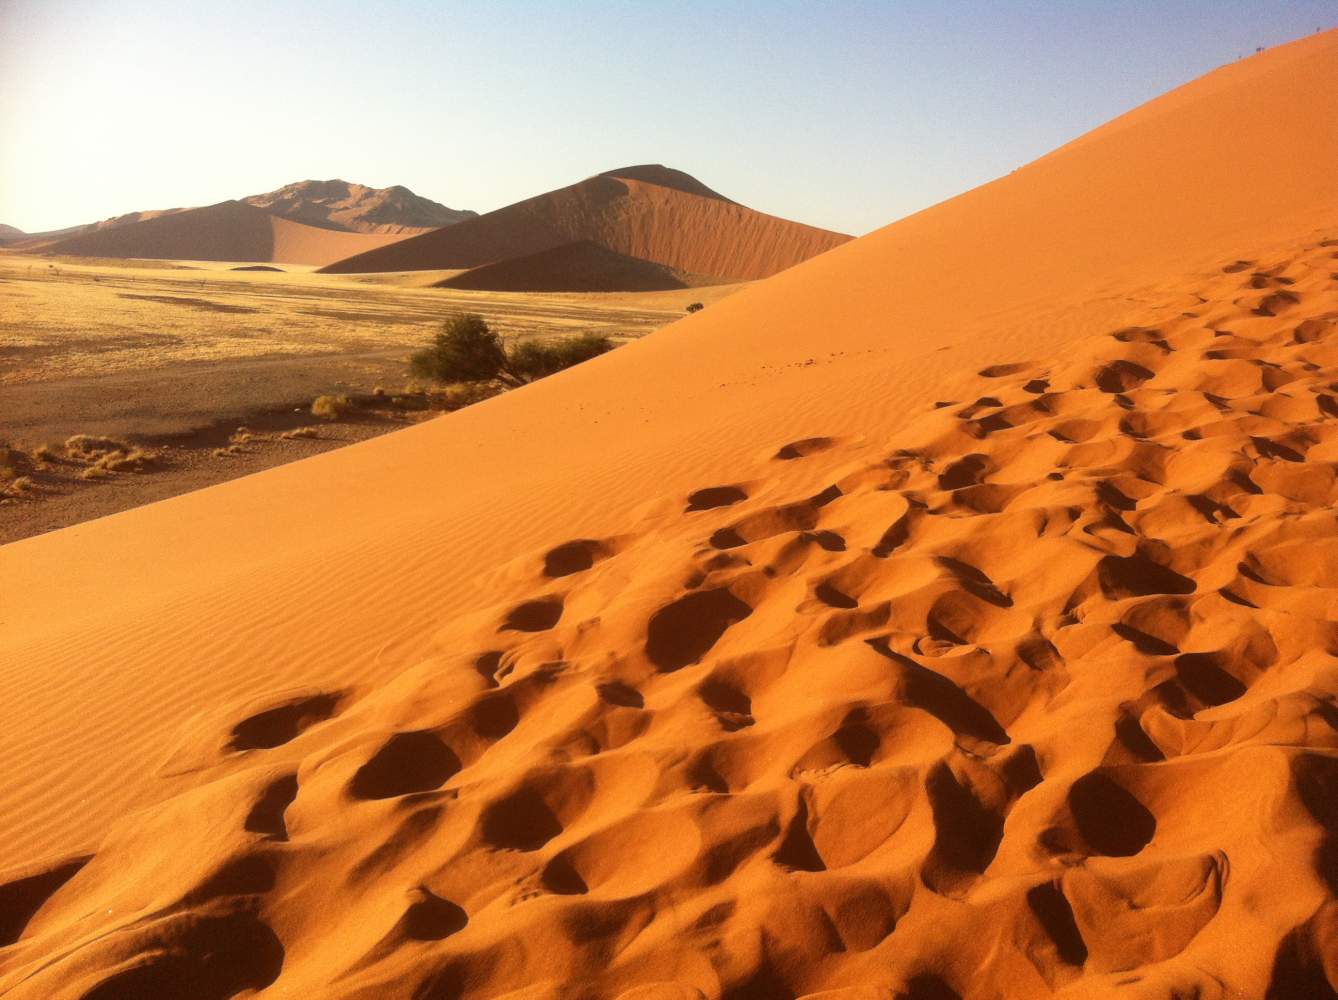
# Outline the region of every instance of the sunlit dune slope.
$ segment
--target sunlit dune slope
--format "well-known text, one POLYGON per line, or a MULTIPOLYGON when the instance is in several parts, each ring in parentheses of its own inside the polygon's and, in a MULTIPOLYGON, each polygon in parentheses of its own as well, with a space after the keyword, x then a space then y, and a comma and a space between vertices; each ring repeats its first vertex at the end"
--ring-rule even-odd
POLYGON ((1338 991, 1338 681, 1332 613, 1338 582, 1338 34, 1329 32, 1229 65, 991 184, 838 248, 579 368, 410 430, 197 493, 0 548, 1 776, 0 992, 19 998, 171 996, 750 998, 1035 997, 1311 997, 1338 991))
POLYGON ((315 227, 273 215, 261 209, 232 200, 203 208, 180 210, 160 214, 146 213, 143 219, 81 232, 43 245, 41 249, 50 253, 111 257, 199 260, 228 260, 321 265, 348 255, 387 245, 404 237, 393 233, 353 233, 315 227))
POLYGON ((749 280, 768 276, 848 241, 849 237, 756 212, 721 197, 687 174, 652 164, 613 171, 406 241, 399 248, 368 252, 328 266, 327 271, 341 273, 470 268, 540 252, 575 242, 590 241, 614 253, 717 279, 749 280))

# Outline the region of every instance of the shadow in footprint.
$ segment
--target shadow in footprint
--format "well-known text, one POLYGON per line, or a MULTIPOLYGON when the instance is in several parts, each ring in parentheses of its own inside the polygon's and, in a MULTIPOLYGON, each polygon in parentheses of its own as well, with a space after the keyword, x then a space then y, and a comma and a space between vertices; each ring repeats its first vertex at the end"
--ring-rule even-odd
POLYGON ((17 941, 34 915, 59 889, 79 872, 91 859, 90 855, 70 859, 56 864, 43 871, 0 885, 0 949, 17 941))
POLYGON ((699 489, 688 496, 685 512, 692 512, 720 508, 744 501, 748 498, 747 493, 739 486, 729 485, 699 489))
POLYGON ((295 799, 298 791, 298 782, 296 774, 289 774, 274 780, 260 794, 244 822, 244 828, 249 832, 258 833, 279 841, 286 841, 288 837, 285 819, 286 810, 295 799))
POLYGON ((540 632, 553 628, 561 618, 564 608, 562 599, 557 597, 548 597, 522 603, 511 610, 498 631, 540 632))
POLYGON ((533 789, 523 788, 488 806, 483 812, 480 819, 482 836, 488 843, 497 848, 524 851, 537 850, 562 832, 563 827, 544 799, 533 789))
POLYGON ((587 570, 593 567, 594 563, 608 554, 608 548, 605 542, 589 539, 578 539, 567 542, 552 549, 545 554, 543 574, 549 578, 559 578, 587 570))
POLYGON ((1154 837, 1157 819, 1131 793, 1104 774, 1092 772, 1075 781, 1069 792, 1068 803, 1079 833, 1094 854, 1116 857, 1126 857, 1138 854, 1154 837))
POLYGON ((295 698, 242 720, 233 727, 228 745, 229 749, 238 751, 274 748, 290 741, 311 725, 329 718, 333 715, 342 697, 336 692, 295 698))
POLYGON ((406 937, 414 940, 425 941, 441 940, 463 929, 469 923, 466 911, 456 904, 433 894, 424 887, 417 890, 419 898, 407 908, 402 918, 402 927, 406 937))
POLYGON ((670 672, 700 661, 730 627, 750 615, 753 609, 725 588, 691 593, 657 611, 649 620, 646 647, 647 658, 662 672, 670 672))
POLYGON ((1077 925, 1072 908, 1057 883, 1044 883, 1029 890, 1026 897, 1029 908, 1052 941, 1061 960, 1070 965, 1081 966, 1087 961, 1088 950, 1077 925))
POLYGON ((457 755, 432 732, 421 731, 395 734, 354 774, 348 790, 354 798, 369 800, 389 798, 437 789, 461 769, 461 763, 457 755))

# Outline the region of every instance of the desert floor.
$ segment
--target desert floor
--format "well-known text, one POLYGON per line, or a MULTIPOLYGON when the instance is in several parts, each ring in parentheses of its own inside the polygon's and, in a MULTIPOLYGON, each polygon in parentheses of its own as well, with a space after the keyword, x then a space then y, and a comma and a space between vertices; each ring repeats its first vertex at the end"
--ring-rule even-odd
POLYGON ((429 339, 444 316, 457 311, 479 312, 508 339, 596 332, 622 340, 634 339, 682 316, 688 302, 715 302, 742 286, 725 285, 652 293, 496 293, 429 288, 450 271, 353 277, 315 274, 312 268, 237 270, 239 263, 111 260, 0 254, 0 442, 28 451, 47 444, 57 458, 17 469, 33 482, 29 489, 0 501, 0 544, 216 483, 376 435, 434 415, 403 406, 364 408, 334 424, 312 418, 308 404, 322 393, 368 397, 378 385, 397 394, 410 382, 406 357, 429 339), (143 471, 83 481, 83 463, 64 459, 59 443, 78 433, 107 436, 150 447, 158 458, 143 471), (282 438, 283 431, 315 425, 315 437, 282 438))

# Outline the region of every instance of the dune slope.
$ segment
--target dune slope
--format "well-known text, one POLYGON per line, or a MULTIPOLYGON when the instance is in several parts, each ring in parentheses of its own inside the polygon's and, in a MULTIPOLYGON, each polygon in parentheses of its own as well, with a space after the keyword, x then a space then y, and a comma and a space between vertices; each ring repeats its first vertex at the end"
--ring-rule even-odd
POLYGON ((13 997, 625 997, 953 997, 1329 996, 1337 989, 1338 677, 1333 668, 1338 384, 1338 35, 1328 32, 1223 68, 994 183, 821 256, 583 367, 408 431, 184 497, 0 548, 3 590, 0 849, 5 859, 0 990, 13 997))
POLYGON ((402 186, 378 189, 335 179, 324 181, 309 180, 293 183, 271 192, 246 197, 241 201, 287 219, 319 227, 367 233, 417 234, 478 216, 476 212, 454 209, 422 197, 402 186))
POLYGON ((354 233, 316 227, 276 216, 260 208, 233 200, 202 208, 178 210, 162 213, 144 213, 144 217, 110 226, 98 227, 46 243, 41 248, 44 252, 88 256, 165 259, 244 261, 319 265, 403 239, 397 233, 354 233))
POLYGON ((325 271, 340 273, 469 268, 550 250, 574 242, 591 242, 618 254, 717 279, 748 280, 766 277, 848 241, 848 237, 759 213, 723 198, 687 174, 657 165, 644 165, 605 173, 435 232, 405 240, 400 247, 369 252, 326 266, 325 271))
POLYGON ((502 291, 560 291, 583 292, 608 291, 650 291, 682 288, 701 282, 692 276, 665 266, 616 253, 590 241, 580 241, 477 267, 438 282, 437 287, 502 291))

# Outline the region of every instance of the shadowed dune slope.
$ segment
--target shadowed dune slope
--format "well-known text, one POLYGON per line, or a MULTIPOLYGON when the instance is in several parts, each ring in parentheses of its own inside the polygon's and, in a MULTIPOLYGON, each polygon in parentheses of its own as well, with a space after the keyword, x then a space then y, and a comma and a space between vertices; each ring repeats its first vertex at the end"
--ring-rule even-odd
POLYGON ((438 287, 501 291, 560 291, 583 292, 610 291, 649 291, 684 288, 702 281, 668 267, 615 253, 589 241, 581 241, 474 268, 437 283, 438 287))
POLYGON ((589 241, 618 254, 717 279, 750 280, 768 276, 848 241, 849 237, 759 213, 723 198, 685 173, 650 164, 596 176, 579 183, 523 201, 454 226, 407 240, 399 248, 368 252, 328 266, 324 270, 340 273, 469 268, 552 249, 569 243, 589 241))
POLYGON ((1329 997, 1338 992, 1338 639, 1332 621, 1338 576, 1338 35, 1330 31, 1227 66, 995 182, 825 254, 579 368, 406 431, 213 488, 0 548, 0 760, 0 993, 20 999, 182 996, 677 998, 1329 997))
POLYGON ((266 211, 234 200, 207 207, 143 214, 143 218, 94 229, 45 243, 39 248, 50 253, 108 257, 199 260, 229 260, 318 265, 402 239, 401 235, 390 233, 355 233, 319 228, 273 215, 266 211))

